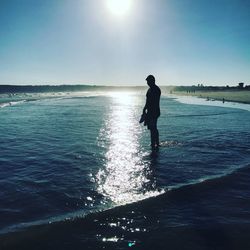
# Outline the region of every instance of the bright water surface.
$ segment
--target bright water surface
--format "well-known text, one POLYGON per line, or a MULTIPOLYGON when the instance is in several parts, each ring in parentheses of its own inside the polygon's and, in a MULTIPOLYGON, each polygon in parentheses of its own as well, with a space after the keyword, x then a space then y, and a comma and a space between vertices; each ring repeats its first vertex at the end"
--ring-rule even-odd
MULTIPOLYGON (((68 244, 76 249, 81 247, 83 242, 91 238, 90 248, 109 244, 116 249, 127 244, 142 244, 150 234, 159 228, 158 237, 165 237, 164 229, 190 227, 205 225, 216 225, 220 223, 229 225, 250 223, 249 208, 250 191, 246 185, 249 181, 250 143, 250 112, 240 106, 229 107, 182 103, 170 96, 161 96, 161 116, 159 120, 160 139, 163 145, 158 152, 151 152, 149 144, 149 131, 138 123, 145 100, 144 93, 112 92, 93 93, 81 93, 37 100, 16 102, 11 105, 7 102, 1 104, 0 113, 0 231, 3 237, 12 237, 10 232, 22 231, 28 235, 34 225, 52 225, 47 230, 53 236, 55 221, 63 224, 67 229, 67 219, 76 226, 87 215, 93 213, 95 224, 93 232, 86 232, 79 238, 79 231, 72 233, 78 240, 68 239, 69 243, 58 245, 62 249, 67 249, 68 244), (109 209, 119 207, 107 214, 97 211, 109 209), (227 178, 231 178, 230 184, 237 182, 236 186, 228 187, 227 178), (205 194, 197 198, 204 190, 205 194), (231 201, 232 196, 238 201, 231 201), (218 195, 223 188, 223 194, 218 195)), ((180 231, 171 233, 176 236, 180 231)))

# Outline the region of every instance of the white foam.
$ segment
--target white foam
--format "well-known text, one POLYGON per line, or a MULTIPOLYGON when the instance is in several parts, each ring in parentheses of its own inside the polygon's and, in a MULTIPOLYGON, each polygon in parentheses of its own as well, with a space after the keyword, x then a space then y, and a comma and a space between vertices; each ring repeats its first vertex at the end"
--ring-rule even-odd
POLYGON ((1 103, 0 106, 0 108, 3 108, 7 106, 10 106, 10 103, 1 103))
POLYGON ((4 107, 17 105, 22 103, 26 102, 26 100, 23 100, 19 101, 12 101, 4 103, 2 103, 0 104, 0 108, 4 108, 4 107))

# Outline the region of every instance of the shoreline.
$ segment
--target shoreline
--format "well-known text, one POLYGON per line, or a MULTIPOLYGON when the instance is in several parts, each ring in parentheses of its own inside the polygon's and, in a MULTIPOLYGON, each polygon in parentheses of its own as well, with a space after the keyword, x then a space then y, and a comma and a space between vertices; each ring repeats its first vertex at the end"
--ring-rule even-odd
POLYGON ((220 101, 223 103, 229 102, 234 103, 246 104, 250 104, 250 91, 243 91, 240 90, 236 91, 197 91, 193 92, 179 91, 172 91, 172 94, 178 96, 185 96, 196 97, 200 98, 205 99, 208 101, 220 101))

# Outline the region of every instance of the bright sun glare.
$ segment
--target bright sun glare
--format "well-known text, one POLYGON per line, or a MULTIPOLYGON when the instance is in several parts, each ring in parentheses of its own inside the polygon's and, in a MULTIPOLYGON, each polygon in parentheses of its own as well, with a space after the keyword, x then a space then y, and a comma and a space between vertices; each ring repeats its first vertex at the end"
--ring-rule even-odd
POLYGON ((131 7, 132 3, 132 0, 107 0, 107 4, 108 8, 112 14, 116 15, 117 16, 122 16, 126 15, 129 11, 131 7))

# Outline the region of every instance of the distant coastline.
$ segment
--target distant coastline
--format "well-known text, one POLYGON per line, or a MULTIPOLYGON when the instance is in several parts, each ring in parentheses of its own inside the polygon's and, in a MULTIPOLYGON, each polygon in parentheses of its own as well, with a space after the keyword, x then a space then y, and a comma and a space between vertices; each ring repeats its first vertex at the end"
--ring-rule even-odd
POLYGON ((243 84, 239 84, 239 86, 233 87, 205 87, 200 85, 196 86, 183 86, 173 87, 170 92, 173 94, 181 96, 194 96, 206 99, 207 101, 211 101, 215 100, 225 102, 234 102, 246 104, 250 104, 250 88, 249 86, 243 87, 243 84))
MULTIPOLYGON (((241 103, 250 104, 250 87, 246 86, 244 87, 241 85, 234 87, 219 87, 211 86, 205 87, 201 85, 196 86, 160 86, 163 94, 172 94, 180 96, 194 96, 206 99, 206 100, 211 101, 216 100, 224 102, 236 102, 241 103)), ((9 97, 17 94, 30 93, 58 93, 77 92, 100 91, 139 91, 143 93, 147 90, 147 86, 116 86, 94 85, 0 85, 0 94, 8 95, 9 97)))
POLYGON ((236 91, 217 91, 219 92, 213 91, 206 91, 208 92, 202 91, 198 91, 194 93, 190 93, 177 91, 171 92, 176 95, 190 96, 194 96, 206 99, 207 101, 211 101, 215 100, 225 102, 234 102, 246 104, 250 104, 250 91, 240 91, 234 90, 236 91))
POLYGON ((122 91, 131 90, 143 90, 147 87, 145 86, 114 86, 94 85, 0 85, 0 94, 5 94, 26 93, 39 93, 60 92, 67 92, 88 91, 96 91, 115 90, 124 90, 122 91))

